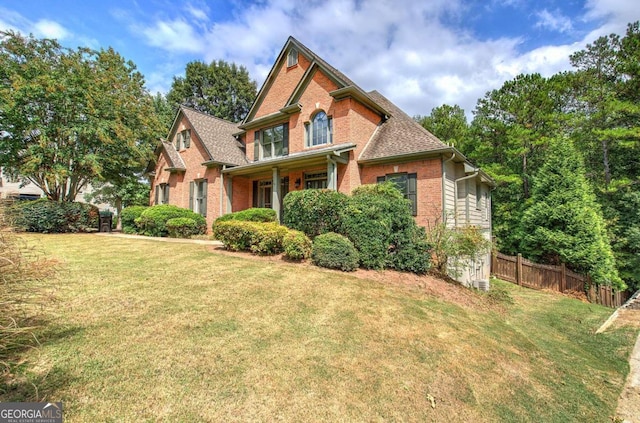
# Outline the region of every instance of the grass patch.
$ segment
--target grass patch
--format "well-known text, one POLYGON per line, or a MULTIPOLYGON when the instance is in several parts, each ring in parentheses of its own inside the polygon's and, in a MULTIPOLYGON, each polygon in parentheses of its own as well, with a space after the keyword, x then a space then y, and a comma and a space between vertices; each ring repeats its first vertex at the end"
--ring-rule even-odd
POLYGON ((627 360, 635 339, 635 331, 625 327, 596 336, 594 332, 612 310, 498 281, 491 284, 501 290, 496 299, 477 293, 487 303, 487 308, 467 307, 429 295, 420 289, 385 284, 338 273, 278 262, 259 261, 213 253, 205 246, 79 235, 29 235, 24 238, 39 245, 61 263, 63 269, 57 281, 59 300, 49 308, 48 325, 40 334, 41 348, 24 353, 27 363, 18 370, 15 382, 0 392, 0 401, 64 400, 66 421, 273 421, 368 421, 377 420, 428 421, 605 421, 612 415, 628 369, 627 360))

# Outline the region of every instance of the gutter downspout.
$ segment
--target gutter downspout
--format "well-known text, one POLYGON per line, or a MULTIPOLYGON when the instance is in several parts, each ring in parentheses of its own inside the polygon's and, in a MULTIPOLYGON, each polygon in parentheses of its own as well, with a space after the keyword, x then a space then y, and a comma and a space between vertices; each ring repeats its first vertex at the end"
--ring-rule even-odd
MULTIPOLYGON (((446 164, 451 161, 456 157, 456 153, 454 151, 449 159, 441 161, 442 165, 442 222, 446 224, 447 217, 446 212, 446 164)), ((455 197, 454 200, 455 202, 455 197)))
POLYGON ((479 173, 479 169, 476 169, 474 173, 470 175, 459 178, 454 181, 454 219, 456 229, 458 226, 458 212, 457 214, 458 208, 457 203, 458 189, 458 183, 465 180, 477 177, 479 173))

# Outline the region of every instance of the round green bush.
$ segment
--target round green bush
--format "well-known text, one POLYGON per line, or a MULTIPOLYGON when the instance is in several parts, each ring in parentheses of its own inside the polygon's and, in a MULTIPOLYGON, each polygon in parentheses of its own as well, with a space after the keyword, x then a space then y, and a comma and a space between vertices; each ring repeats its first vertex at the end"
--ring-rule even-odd
POLYGON ((204 217, 190 210, 181 208, 173 205, 165 205, 152 206, 146 209, 141 213, 140 217, 134 221, 139 228, 140 233, 149 236, 163 237, 168 236, 168 230, 166 226, 167 221, 174 218, 185 217, 193 219, 197 223, 198 229, 197 235, 206 233, 206 221, 204 217))
POLYGON ((311 189, 290 192, 286 195, 283 202, 283 224, 290 228, 304 232, 308 236, 313 238, 320 234, 330 232, 339 232, 340 224, 340 213, 347 206, 348 198, 345 194, 333 190, 311 189))
POLYGON ((15 226, 29 232, 52 233, 82 232, 86 232, 98 229, 99 210, 96 206, 85 203, 75 202, 58 202, 45 199, 40 199, 33 201, 23 201, 15 204, 12 208, 12 212, 15 226))
POLYGON ((311 257, 314 264, 318 266, 327 268, 338 269, 345 271, 352 271, 358 268, 359 260, 359 255, 352 242, 345 237, 336 233, 330 232, 317 236, 314 240, 312 246, 312 252, 311 257))
POLYGON ((222 242, 227 249, 234 251, 250 251, 256 254, 267 255, 280 254, 283 250, 283 239, 289 230, 285 227, 273 222, 253 222, 233 220, 217 222, 213 225, 213 237, 222 242))
POLYGON ((122 229, 124 233, 134 234, 137 233, 138 229, 135 223, 135 220, 140 217, 143 211, 147 209, 147 206, 132 206, 124 208, 121 212, 121 221, 122 229))
POLYGON ((303 232, 295 230, 289 230, 283 239, 283 249, 286 257, 291 260, 303 260, 309 258, 311 254, 312 242, 303 232))
POLYGON ((232 220, 246 221, 261 222, 277 222, 277 215, 274 209, 266 208, 250 208, 242 211, 231 213, 221 216, 215 220, 216 222, 220 222, 232 220))
POLYGON ((197 235, 201 233, 201 229, 198 223, 194 219, 187 217, 171 218, 166 222, 166 226, 168 231, 169 237, 176 238, 189 238, 194 235, 197 235))

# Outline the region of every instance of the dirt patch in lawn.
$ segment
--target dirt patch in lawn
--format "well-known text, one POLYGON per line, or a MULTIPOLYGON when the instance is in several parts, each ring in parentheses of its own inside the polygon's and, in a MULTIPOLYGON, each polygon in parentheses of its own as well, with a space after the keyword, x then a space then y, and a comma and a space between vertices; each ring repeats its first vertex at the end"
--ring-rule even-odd
POLYGON ((477 310, 486 310, 503 311, 503 305, 494 303, 484 294, 465 287, 452 280, 445 280, 430 274, 420 275, 389 270, 376 270, 358 269, 353 272, 342 272, 335 270, 323 269, 313 265, 308 261, 298 262, 292 262, 285 259, 282 254, 270 256, 260 256, 245 252, 237 252, 229 251, 221 247, 213 246, 209 248, 212 252, 235 257, 248 258, 267 262, 292 264, 304 268, 312 268, 316 270, 339 273, 363 279, 376 281, 384 284, 412 289, 416 289, 429 295, 460 306, 477 310))

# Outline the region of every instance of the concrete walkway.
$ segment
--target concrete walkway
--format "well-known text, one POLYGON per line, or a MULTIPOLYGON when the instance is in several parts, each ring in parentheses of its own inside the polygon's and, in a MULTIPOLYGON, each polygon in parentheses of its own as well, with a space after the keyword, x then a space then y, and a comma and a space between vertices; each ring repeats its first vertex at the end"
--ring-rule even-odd
POLYGON ((115 237, 133 239, 162 242, 177 243, 185 243, 205 245, 218 246, 223 246, 222 242, 213 240, 189 239, 178 238, 156 237, 152 237, 137 235, 125 234, 118 232, 97 232, 94 234, 98 236, 111 237, 115 237))

